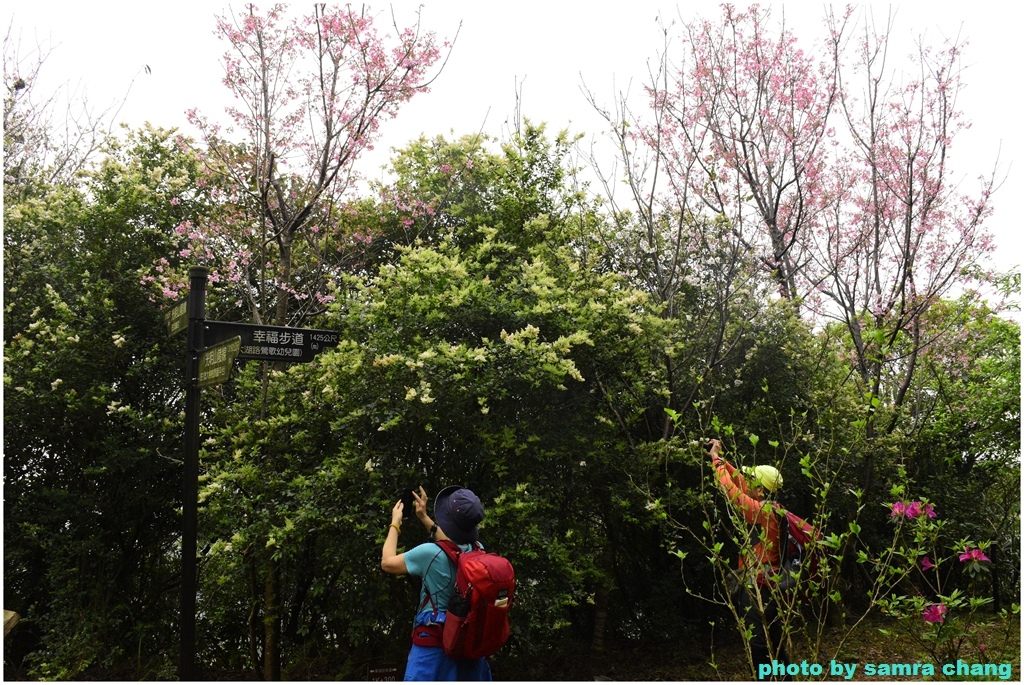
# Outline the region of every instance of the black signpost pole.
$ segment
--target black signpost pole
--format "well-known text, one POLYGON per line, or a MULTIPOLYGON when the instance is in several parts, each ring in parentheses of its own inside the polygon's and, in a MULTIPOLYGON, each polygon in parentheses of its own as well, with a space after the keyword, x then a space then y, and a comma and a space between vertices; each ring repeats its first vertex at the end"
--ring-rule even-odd
POLYGON ((208 269, 196 266, 189 269, 190 287, 187 299, 176 303, 165 312, 170 336, 186 328, 184 317, 187 308, 187 350, 185 376, 185 421, 182 513, 183 527, 181 549, 182 571, 180 605, 180 645, 179 678, 183 681, 196 679, 196 613, 198 578, 197 566, 199 450, 200 438, 199 404, 201 388, 227 382, 235 359, 295 362, 308 362, 321 352, 340 345, 337 331, 212 321, 206 321, 205 305, 208 269), (211 345, 207 347, 207 336, 211 345))
POLYGON ((182 681, 195 680, 196 645, 195 630, 197 583, 197 528, 199 457, 199 412, 200 388, 198 384, 199 359, 204 346, 205 301, 208 271, 205 267, 192 267, 189 272, 190 288, 188 299, 188 319, 186 373, 186 383, 183 496, 182 569, 180 611, 180 651, 179 676, 182 681))

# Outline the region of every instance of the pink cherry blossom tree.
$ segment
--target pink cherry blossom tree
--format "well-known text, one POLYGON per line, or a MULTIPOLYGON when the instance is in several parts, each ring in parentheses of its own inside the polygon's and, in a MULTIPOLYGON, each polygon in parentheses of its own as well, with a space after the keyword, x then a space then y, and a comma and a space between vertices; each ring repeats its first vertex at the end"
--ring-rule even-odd
MULTIPOLYGON (((755 5, 740 9, 724 4, 719 20, 685 20, 664 27, 665 47, 646 84, 646 110, 632 108, 624 95, 614 113, 604 113, 621 156, 621 171, 632 193, 632 214, 683 257, 680 274, 731 246, 735 255, 750 255, 781 297, 790 300, 807 321, 820 328, 837 321, 850 345, 847 356, 859 394, 866 398, 863 431, 868 439, 897 428, 921 350, 947 333, 928 326, 926 311, 940 299, 986 279, 984 264, 992 245, 984 226, 997 182, 995 170, 971 186, 953 170, 953 143, 968 124, 957 104, 962 88, 964 42, 956 38, 936 47, 920 41, 909 60, 894 60, 893 21, 879 31, 868 11, 862 19, 849 10, 826 13, 822 41, 796 40, 783 14, 755 5), (879 406, 886 408, 884 425, 879 426, 879 406)), ((873 481, 873 455, 861 474, 867 486, 873 481)))
POLYGON ((393 35, 382 33, 380 18, 366 7, 315 5, 308 16, 291 17, 286 6, 278 4, 265 11, 249 4, 240 12, 217 17, 216 34, 230 45, 224 56, 224 83, 235 100, 226 110, 226 123, 193 109, 188 118, 200 131, 212 183, 222 187, 223 219, 205 226, 183 226, 178 230, 188 242, 186 257, 210 263, 212 280, 235 288, 238 302, 251 311, 255 321, 294 326, 321 309, 329 297, 325 284, 346 251, 358 248, 358 240, 344 233, 347 194, 356 179, 355 164, 362 152, 372 149, 382 122, 397 115, 401 105, 430 86, 432 69, 441 55, 436 34, 422 31, 419 22, 402 29, 392 20, 393 35))
MULTIPOLYGON (((923 349, 952 334, 948 329, 929 326, 928 310, 944 296, 969 289, 987 278, 984 260, 993 247, 983 222, 992 212, 991 196, 998 184, 995 171, 979 178, 975 186, 961 182, 952 165, 955 137, 969 126, 956 102, 962 88, 964 42, 951 39, 937 49, 919 40, 905 77, 891 68, 893 19, 881 32, 868 20, 847 44, 844 21, 830 14, 828 24, 835 63, 852 51, 851 62, 839 70, 840 88, 839 124, 846 140, 823 184, 826 208, 807 240, 808 265, 803 278, 815 295, 807 299, 816 315, 841 321, 853 348, 848 352, 867 403, 864 420, 866 436, 871 440, 879 430, 890 433, 897 425, 923 349), (879 406, 891 407, 885 426, 876 426, 879 406)), ((874 472, 874 454, 868 453, 863 483, 870 487, 874 472)))
POLYGON ((657 120, 640 130, 649 145, 661 146, 669 185, 674 194, 686 193, 694 198, 700 210, 729 218, 735 241, 754 254, 776 283, 782 296, 796 301, 801 294, 797 276, 803 264, 803 234, 817 215, 819 201, 818 183, 828 160, 824 148, 831 134, 829 116, 838 94, 835 68, 804 52, 783 21, 778 31, 773 27, 771 11, 754 5, 742 12, 726 4, 720 24, 703 19, 683 25, 683 64, 669 71, 662 87, 652 86, 648 93, 657 111, 657 120))
MULTIPOLYGON (((802 293, 799 275, 805 261, 803 237, 820 211, 818 184, 827 165, 826 149, 832 135, 828 119, 837 98, 836 75, 800 49, 793 34, 784 27, 776 33, 771 12, 755 6, 742 11, 724 5, 721 23, 700 19, 662 26, 665 43, 644 87, 647 109, 638 109, 627 93, 620 96, 612 112, 603 108, 591 92, 587 97, 610 126, 613 145, 621 154, 621 167, 610 173, 623 175, 631 207, 618 201, 615 190, 621 181, 599 170, 621 236, 633 231, 636 249, 627 254, 631 270, 641 275, 672 317, 677 294, 700 283, 709 304, 692 328, 709 333, 710 347, 678 363, 681 369, 700 363, 712 370, 733 343, 725 336, 740 298, 764 296, 756 273, 767 274, 774 289, 797 306, 802 293)), ((677 411, 688 412, 692 398, 681 398, 677 411)))

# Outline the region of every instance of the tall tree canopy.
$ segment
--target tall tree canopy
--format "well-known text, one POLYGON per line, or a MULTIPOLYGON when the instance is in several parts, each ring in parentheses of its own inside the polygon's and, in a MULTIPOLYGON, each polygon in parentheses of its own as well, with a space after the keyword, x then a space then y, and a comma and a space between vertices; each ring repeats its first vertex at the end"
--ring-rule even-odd
MULTIPOLYGON (((919 46, 910 77, 890 73, 886 34, 848 14, 827 14, 825 40, 811 47, 760 6, 668 26, 642 109, 622 98, 605 115, 622 164, 600 198, 575 166, 578 137, 525 119, 501 141, 478 134, 415 139, 394 151, 388 181, 356 186, 356 163, 387 119, 428 86, 444 45, 419 26, 382 28, 385 12, 318 6, 305 16, 247 6, 219 18, 214 31, 226 41, 227 119, 191 112, 199 140, 149 126, 106 138, 102 152, 63 174, 59 159, 19 147, 4 173, 4 603, 26 617, 4 645, 19 678, 169 678, 175 676, 181 560, 182 338, 167 337, 160 306, 182 297, 189 265, 210 267, 208 319, 332 329, 341 341, 306 364, 239 362, 229 381, 202 391, 196 647, 205 675, 272 679, 365 678, 368 665, 403 661, 418 587, 379 572, 388 512, 405 487, 471 486, 485 503, 484 544, 512 559, 519 582, 510 643, 494 660, 495 674, 508 679, 590 678, 623 663, 661 664, 666 653, 703 665, 717 649, 733 649, 740 674, 743 642, 723 580, 749 539, 742 538, 709 474, 703 441, 720 436, 737 465, 775 463, 785 475, 785 504, 824 529, 829 565, 812 609, 894 606, 889 588, 919 599, 931 592, 913 543, 900 547, 893 499, 917 498, 941 513, 949 589, 1006 608, 1019 601, 1020 326, 972 289, 986 274, 992 178, 971 189, 953 184, 952 149, 967 121, 957 109, 963 45, 919 46), (960 540, 981 540, 992 560, 953 567, 960 540)), ((54 140, 9 77, 4 141, 54 140)), ((821 637, 851 629, 845 620, 813 631, 795 615, 788 633, 802 659, 828 660, 821 637)), ((1019 298, 1019 273, 998 282, 1010 299, 1019 298)), ((406 529, 401 548, 422 542, 406 529)))

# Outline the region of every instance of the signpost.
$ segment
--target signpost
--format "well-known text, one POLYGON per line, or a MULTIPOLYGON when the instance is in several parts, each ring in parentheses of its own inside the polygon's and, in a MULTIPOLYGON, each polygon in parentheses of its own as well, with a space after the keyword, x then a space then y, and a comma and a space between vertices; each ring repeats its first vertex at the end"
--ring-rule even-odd
POLYGON ((236 336, 240 338, 239 359, 252 359, 270 361, 282 361, 305 362, 311 361, 318 353, 329 347, 336 347, 339 343, 339 335, 336 331, 213 321, 207 321, 205 331, 208 342, 219 342, 236 336))
POLYGON ((165 313, 165 318, 168 328, 168 335, 172 336, 188 327, 188 302, 187 298, 179 301, 171 306, 165 313))
POLYGON ((226 382, 229 378, 233 364, 239 352, 240 342, 239 335, 217 344, 207 347, 200 356, 197 383, 200 388, 208 387, 226 382))
POLYGON ((192 267, 189 273, 191 289, 187 298, 172 305, 165 313, 169 336, 188 329, 185 380, 185 414, 182 553, 182 577, 180 607, 180 645, 179 678, 183 681, 197 679, 195 658, 196 654, 195 631, 197 585, 197 530, 199 455, 199 401, 201 389, 227 382, 235 359, 283 362, 309 362, 321 351, 339 345, 339 337, 336 331, 213 321, 205 321, 205 301, 208 270, 202 267, 192 267))
POLYGON ((185 420, 182 519, 182 573, 180 603, 180 653, 179 676, 182 681, 196 680, 195 667, 195 626, 197 583, 197 527, 199 460, 199 410, 200 388, 197 382, 200 352, 203 348, 203 322, 205 318, 205 301, 208 270, 202 267, 192 267, 189 272, 190 289, 187 301, 188 324, 185 378, 185 420))

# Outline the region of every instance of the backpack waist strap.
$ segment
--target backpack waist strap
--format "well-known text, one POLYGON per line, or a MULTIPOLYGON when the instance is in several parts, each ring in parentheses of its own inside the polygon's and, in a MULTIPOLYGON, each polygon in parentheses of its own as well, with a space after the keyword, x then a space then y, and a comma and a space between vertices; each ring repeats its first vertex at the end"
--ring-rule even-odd
POLYGON ((427 625, 418 625, 413 627, 412 634, 412 644, 426 647, 443 647, 443 624, 432 623, 427 625))
POLYGON ((446 612, 442 611, 435 613, 429 610, 418 613, 414 621, 414 626, 412 630, 412 643, 418 645, 428 647, 443 647, 443 634, 446 612))

